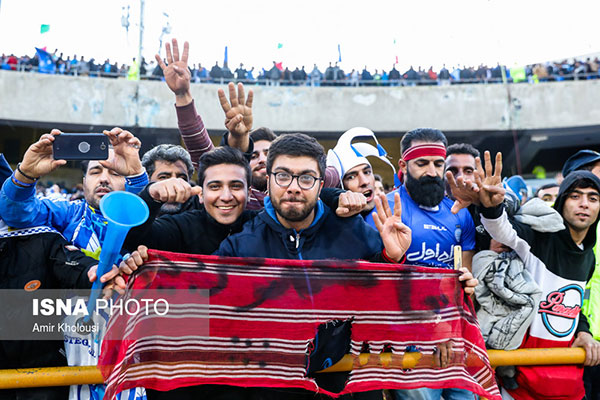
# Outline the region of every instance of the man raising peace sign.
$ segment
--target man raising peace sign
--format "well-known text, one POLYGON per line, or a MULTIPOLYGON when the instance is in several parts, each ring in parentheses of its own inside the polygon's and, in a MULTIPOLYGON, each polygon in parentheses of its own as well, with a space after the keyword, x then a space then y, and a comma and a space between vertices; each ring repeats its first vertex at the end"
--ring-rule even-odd
POLYGON ((381 237, 360 218, 339 218, 317 198, 322 188, 325 165, 325 155, 322 146, 313 138, 303 134, 288 134, 277 138, 270 147, 267 161, 268 187, 269 196, 265 200, 265 209, 252 222, 247 224, 242 232, 226 239, 215 254, 242 257, 263 257, 287 259, 358 259, 383 262, 400 262, 411 242, 411 230, 401 222, 401 206, 396 207, 393 215, 386 201, 382 206, 380 198, 374 216, 381 237))

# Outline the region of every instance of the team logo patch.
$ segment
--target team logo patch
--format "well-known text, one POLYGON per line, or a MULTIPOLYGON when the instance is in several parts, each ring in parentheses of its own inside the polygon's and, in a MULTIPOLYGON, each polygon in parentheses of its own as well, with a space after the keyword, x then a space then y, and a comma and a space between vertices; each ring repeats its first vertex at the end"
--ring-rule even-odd
POLYGON ((457 243, 460 243, 462 234, 462 230, 460 225, 458 223, 455 227, 454 236, 457 243))
POLYGON ((25 291, 30 292, 37 290, 41 285, 41 281, 37 280, 32 280, 25 284, 24 289, 25 291))
POLYGON ((568 285, 548 294, 546 300, 540 302, 538 311, 541 315, 543 323, 547 330, 553 335, 557 337, 565 337, 571 334, 575 328, 583 299, 583 290, 580 286, 574 285, 568 285))

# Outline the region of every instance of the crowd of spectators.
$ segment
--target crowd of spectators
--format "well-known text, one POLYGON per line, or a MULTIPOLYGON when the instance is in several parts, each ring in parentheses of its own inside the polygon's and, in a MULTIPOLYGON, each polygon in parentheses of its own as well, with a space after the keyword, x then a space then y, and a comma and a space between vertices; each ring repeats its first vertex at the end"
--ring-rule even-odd
MULTIPOLYGON (((167 54, 168 64, 157 58, 167 86, 174 93, 178 126, 187 150, 176 144, 161 144, 140 157, 141 140, 118 127, 104 133, 112 144, 108 160, 82 162, 83 182, 69 193, 56 184, 41 186, 38 181, 65 163, 52 157, 52 143, 60 131, 54 130, 29 147, 15 171, 5 166, 0 197, 0 214, 6 231, 0 239, 7 242, 38 234, 28 228, 46 224, 87 255, 98 256, 104 239, 106 219, 98 210, 100 199, 115 189, 139 195, 151 211, 147 221, 126 235, 120 272, 131 275, 143 262, 144 245, 159 250, 224 256, 314 260, 327 259, 350 259, 454 269, 460 258, 459 279, 466 295, 475 295, 483 337, 489 348, 513 350, 517 348, 578 347, 585 348, 585 376, 582 368, 528 366, 499 370, 497 374, 507 399, 579 398, 600 393, 600 319, 594 311, 600 303, 600 265, 594 256, 600 211, 600 153, 584 149, 571 156, 562 168, 563 181, 537 188, 535 196, 520 176, 502 178, 502 154, 498 153, 494 163, 488 151, 481 160, 479 152, 467 143, 451 144, 439 129, 420 128, 409 131, 400 139, 401 159, 392 163, 373 132, 366 128, 353 128, 341 135, 335 147, 327 155, 314 137, 298 133, 278 136, 266 127, 253 129, 253 92, 229 82, 229 100, 221 88, 217 96, 225 117, 225 132, 219 148, 214 147, 189 89, 194 76, 188 67, 186 56, 167 54), (377 157, 394 171, 395 187, 389 195, 380 194, 368 157, 377 157), (190 183, 195 169, 198 176, 197 187, 190 183), (565 291, 571 290, 581 296, 571 296, 565 291)), ((470 399, 474 395, 464 388, 420 388, 394 391, 394 399, 470 399)), ((457 350, 453 339, 435 342, 430 354, 440 368, 449 367, 457 350)), ((97 343, 79 342, 79 354, 95 348, 85 363, 97 363, 97 343)), ((189 398, 205 398, 207 387, 187 387, 189 398)), ((4 279, 8 285, 22 286, 21 269, 4 279)), ((148 389, 146 398, 180 398, 177 392, 160 394, 148 389)), ((29 354, 32 367, 44 367, 38 352, 29 354)), ((383 399, 381 390, 363 393, 369 399, 383 399)), ((242 389, 224 386, 217 389, 223 395, 242 389)), ((323 388, 334 384, 332 374, 322 378, 323 388)))
MULTIPOLYGON (((241 63, 234 71, 225 63, 220 66, 218 62, 208 68, 198 64, 189 65, 193 83, 225 83, 231 81, 242 82, 246 84, 277 85, 348 86, 391 86, 438 85, 468 83, 500 83, 505 79, 510 82, 538 82, 589 79, 598 79, 600 60, 596 57, 578 60, 555 62, 546 62, 519 67, 510 67, 498 65, 491 67, 481 64, 477 67, 464 65, 447 68, 445 64, 437 71, 430 66, 427 70, 419 65, 416 70, 412 66, 404 72, 398 70, 394 64, 390 70, 379 69, 369 70, 366 65, 362 71, 355 69, 345 72, 337 62, 331 63, 322 71, 315 63, 308 71, 305 67, 288 67, 274 61, 273 65, 256 71, 254 67, 248 68, 241 63)), ((65 56, 56 50, 52 54, 56 67, 56 73, 66 75, 101 76, 114 78, 131 76, 132 65, 137 70, 138 66, 135 57, 130 65, 122 64, 106 59, 103 63, 93 58, 85 60, 83 56, 65 56)), ((37 54, 32 57, 1 54, 0 68, 7 70, 37 71, 39 62, 37 54)), ((142 60, 139 70, 140 79, 163 80, 162 69, 153 61, 142 60)))

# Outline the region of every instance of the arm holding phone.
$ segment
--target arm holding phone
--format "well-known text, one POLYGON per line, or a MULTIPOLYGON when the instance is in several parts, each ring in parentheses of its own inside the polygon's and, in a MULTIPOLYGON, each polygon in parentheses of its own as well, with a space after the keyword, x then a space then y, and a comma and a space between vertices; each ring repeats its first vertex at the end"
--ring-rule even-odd
MULTIPOLYGON (((62 165, 66 164, 66 160, 55 160, 53 156, 52 144, 61 133, 58 129, 53 129, 50 134, 45 134, 35 143, 29 147, 17 169, 11 177, 5 181, 0 194, 0 217, 11 227, 22 228, 43 225, 50 226, 56 229, 69 239, 73 233, 85 210, 85 206, 77 202, 73 203, 60 201, 53 202, 47 199, 38 199, 35 195, 35 184, 38 179, 50 173, 62 165)), ((125 190, 136 193, 147 184, 148 179, 139 159, 139 151, 140 141, 130 133, 119 128, 115 128, 110 131, 103 132, 114 148, 108 153, 110 158, 98 162, 105 168, 111 170, 118 182, 106 183, 111 190, 125 190), (126 177, 120 179, 116 174, 126 177)), ((94 193, 88 193, 85 198, 93 197, 94 193)))
POLYGON ((60 166, 66 164, 66 160, 54 160, 52 145, 55 139, 61 132, 57 129, 53 129, 50 134, 45 134, 41 136, 39 140, 28 148, 22 160, 14 174, 18 182, 14 182, 19 186, 19 183, 32 184, 38 179, 45 175, 49 174, 60 166))
POLYGON ((28 148, 15 174, 18 186, 20 182, 26 185, 32 184, 38 179, 52 172, 60 166, 66 164, 66 160, 99 160, 104 167, 110 169, 123 176, 141 175, 144 171, 139 155, 141 141, 129 132, 116 127, 111 130, 103 132, 113 147, 114 152, 109 152, 106 146, 104 153, 94 152, 87 157, 85 152, 81 151, 81 143, 85 137, 97 137, 99 134, 65 134, 62 141, 65 146, 62 154, 68 158, 62 159, 54 159, 55 142, 60 140, 61 130, 53 129, 50 134, 45 134, 35 143, 28 148), (69 144, 65 138, 70 139, 73 143, 69 144))

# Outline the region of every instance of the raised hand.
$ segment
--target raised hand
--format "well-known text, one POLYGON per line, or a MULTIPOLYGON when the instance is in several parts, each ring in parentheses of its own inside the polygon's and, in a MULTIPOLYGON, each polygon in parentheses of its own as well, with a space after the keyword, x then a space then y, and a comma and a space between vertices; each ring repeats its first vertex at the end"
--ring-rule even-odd
POLYGON ((123 176, 127 176, 138 175, 142 173, 143 169, 139 155, 141 141, 129 132, 117 127, 109 131, 106 130, 102 132, 108 137, 113 148, 112 155, 106 160, 98 161, 102 166, 111 170, 123 176))
POLYGON ((482 205, 488 208, 498 206, 503 202, 505 194, 505 190, 502 186, 501 178, 502 166, 502 154, 498 151, 496 158, 495 168, 493 168, 489 151, 485 151, 484 155, 485 165, 485 170, 482 166, 480 157, 476 158, 475 182, 479 188, 479 198, 482 205))
POLYGON ((192 187, 189 183, 180 178, 170 178, 165 180, 159 181, 150 185, 148 190, 150 195, 154 200, 166 203, 183 203, 188 200, 192 196, 202 193, 202 188, 199 186, 192 187))
POLYGON ((362 193, 358 193, 350 191, 346 191, 339 196, 338 202, 338 206, 336 210, 336 215, 339 217, 350 217, 355 215, 363 211, 367 204, 366 197, 362 193))
POLYGON ((238 83, 237 88, 237 92, 234 84, 231 81, 228 85, 229 95, 229 102, 222 88, 218 90, 218 95, 220 103, 225 114, 225 125, 227 130, 233 135, 238 137, 246 135, 252 129, 253 121, 252 111, 253 95, 253 91, 249 90, 247 100, 245 96, 244 87, 242 83, 238 83))
POLYGON ((395 203, 394 208, 394 213, 392 214, 387 200, 384 194, 375 197, 375 204, 377 212, 372 213, 375 225, 380 234, 388 257, 396 261, 400 261, 410 246, 412 238, 412 233, 410 228, 403 223, 401 218, 402 210, 400 195, 396 191, 394 199, 395 203))
POLYGON ((473 181, 467 180, 466 181, 462 175, 455 179, 451 171, 446 171, 446 179, 450 188, 452 196, 455 200, 451 210, 452 214, 457 214, 461 209, 466 208, 472 204, 480 204, 479 196, 480 197, 479 191, 480 192, 478 185, 473 181))
MULTIPOLYGON (((39 140, 31 145, 27 150, 19 167, 22 172, 29 177, 36 178, 46 175, 50 173, 60 166, 66 164, 66 160, 55 160, 53 157, 53 153, 52 144, 56 137, 62 133, 57 129, 53 129, 50 134, 45 134, 41 136, 39 140)), ((17 170, 16 174, 18 180, 27 183, 32 183, 33 181, 21 174, 17 170)))
POLYGON ((190 89, 191 78, 191 74, 188 68, 189 46, 188 41, 184 42, 184 47, 180 59, 177 39, 172 39, 172 52, 170 43, 166 42, 165 46, 166 50, 166 57, 168 65, 164 63, 163 59, 157 54, 154 56, 162 70, 167 85, 176 96, 176 105, 181 106, 189 104, 192 100, 190 89))

